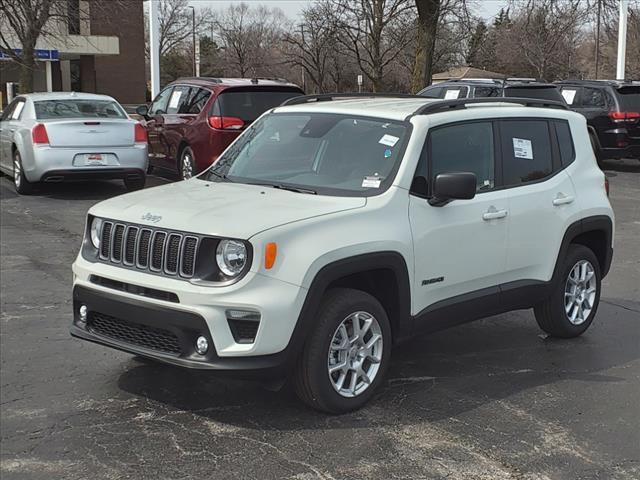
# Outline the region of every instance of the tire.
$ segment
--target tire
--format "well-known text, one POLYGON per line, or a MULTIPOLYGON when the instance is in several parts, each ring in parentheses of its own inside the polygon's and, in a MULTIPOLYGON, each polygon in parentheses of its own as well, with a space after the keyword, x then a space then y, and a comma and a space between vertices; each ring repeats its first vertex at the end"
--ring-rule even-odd
POLYGON ((196 167, 195 158, 193 152, 191 148, 186 145, 182 150, 180 154, 179 167, 179 175, 181 180, 186 180, 192 178, 196 173, 196 167))
POLYGON ((146 175, 141 177, 131 178, 125 178, 124 181, 125 188, 129 191, 135 191, 143 189, 145 185, 146 181, 146 175))
POLYGON ((14 186, 17 193, 21 195, 28 195, 32 193, 34 189, 34 184, 29 182, 26 178, 23 170, 21 156, 18 150, 15 150, 13 157, 13 174, 14 186))
POLYGON ((601 290, 601 273, 599 263, 593 251, 583 245, 571 244, 559 270, 558 277, 554 282, 551 295, 541 304, 534 308, 535 316, 540 328, 551 336, 562 338, 571 338, 579 336, 587 330, 593 321, 598 308, 601 290), (595 288, 594 294, 589 293, 595 288), (575 317, 572 321, 571 317, 575 317))
POLYGON ((294 388, 298 396, 304 403, 317 410, 329 413, 340 414, 358 409, 368 402, 384 379, 390 362, 392 338, 390 324, 386 313, 379 301, 367 293, 352 289, 340 288, 327 291, 316 316, 313 329, 309 334, 295 368, 292 380, 294 388), (359 341, 354 338, 353 324, 356 320, 362 328, 369 324, 359 341), (356 377, 355 390, 350 390, 355 370, 349 367, 355 367, 368 374, 369 384, 359 373, 356 377), (343 375, 341 393, 338 392, 340 379, 343 375), (335 370, 331 375, 328 369, 335 366, 335 370), (339 342, 343 344, 348 348, 340 348, 339 342), (367 342, 371 348, 365 349, 367 342), (341 363, 344 367, 338 368, 341 363))

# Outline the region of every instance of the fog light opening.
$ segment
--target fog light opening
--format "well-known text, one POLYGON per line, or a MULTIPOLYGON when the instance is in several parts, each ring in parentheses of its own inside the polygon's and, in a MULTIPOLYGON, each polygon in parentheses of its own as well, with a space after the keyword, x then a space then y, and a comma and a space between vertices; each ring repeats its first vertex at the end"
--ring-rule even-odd
POLYGON ((196 352, 200 355, 205 355, 207 352, 209 347, 207 338, 203 336, 199 336, 196 341, 196 352))
POLYGON ((87 322, 88 309, 86 305, 81 305, 79 309, 79 318, 80 322, 85 323, 87 322))

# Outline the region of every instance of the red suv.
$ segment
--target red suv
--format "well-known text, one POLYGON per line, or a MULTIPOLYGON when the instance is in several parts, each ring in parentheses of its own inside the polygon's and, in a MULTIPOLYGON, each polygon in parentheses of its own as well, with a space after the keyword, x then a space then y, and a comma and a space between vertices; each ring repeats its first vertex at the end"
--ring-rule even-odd
POLYGON ((144 123, 148 133, 150 168, 159 168, 178 173, 182 179, 187 179, 210 166, 224 150, 241 132, 264 112, 279 105, 287 99, 304 94, 301 88, 284 80, 255 78, 251 79, 232 79, 200 77, 179 79, 165 87, 149 106, 141 105, 135 111, 145 119, 144 123))

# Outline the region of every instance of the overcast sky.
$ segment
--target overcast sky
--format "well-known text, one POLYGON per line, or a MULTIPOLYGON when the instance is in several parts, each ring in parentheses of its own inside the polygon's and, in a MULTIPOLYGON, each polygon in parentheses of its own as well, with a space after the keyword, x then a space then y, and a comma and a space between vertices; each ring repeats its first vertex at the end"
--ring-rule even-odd
MULTIPOLYGON (((304 8, 313 2, 313 0, 244 0, 245 3, 252 4, 262 4, 271 7, 277 7, 283 10, 285 14, 291 18, 296 18, 304 8)), ((487 19, 490 19, 498 13, 500 9, 507 6, 507 0, 478 0, 476 4, 478 5, 478 14, 487 19)), ((241 3, 241 0, 191 0, 191 4, 195 6, 210 6, 216 9, 223 9, 234 3, 241 3)))

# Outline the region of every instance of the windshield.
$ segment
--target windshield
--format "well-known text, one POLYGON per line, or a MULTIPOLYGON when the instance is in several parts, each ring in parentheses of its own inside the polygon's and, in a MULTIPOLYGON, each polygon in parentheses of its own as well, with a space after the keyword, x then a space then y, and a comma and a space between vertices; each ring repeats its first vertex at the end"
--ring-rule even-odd
POLYGON ((368 196, 377 194, 391 184, 404 148, 407 125, 400 122, 324 113, 279 113, 263 116, 248 129, 218 160, 203 178, 213 181, 223 180, 295 189, 309 193, 350 196, 368 196))
POLYGON ((37 119, 71 118, 127 118, 126 114, 122 108, 114 101, 108 100, 78 99, 70 100, 66 99, 64 100, 56 100, 36 101, 34 102, 37 119))

